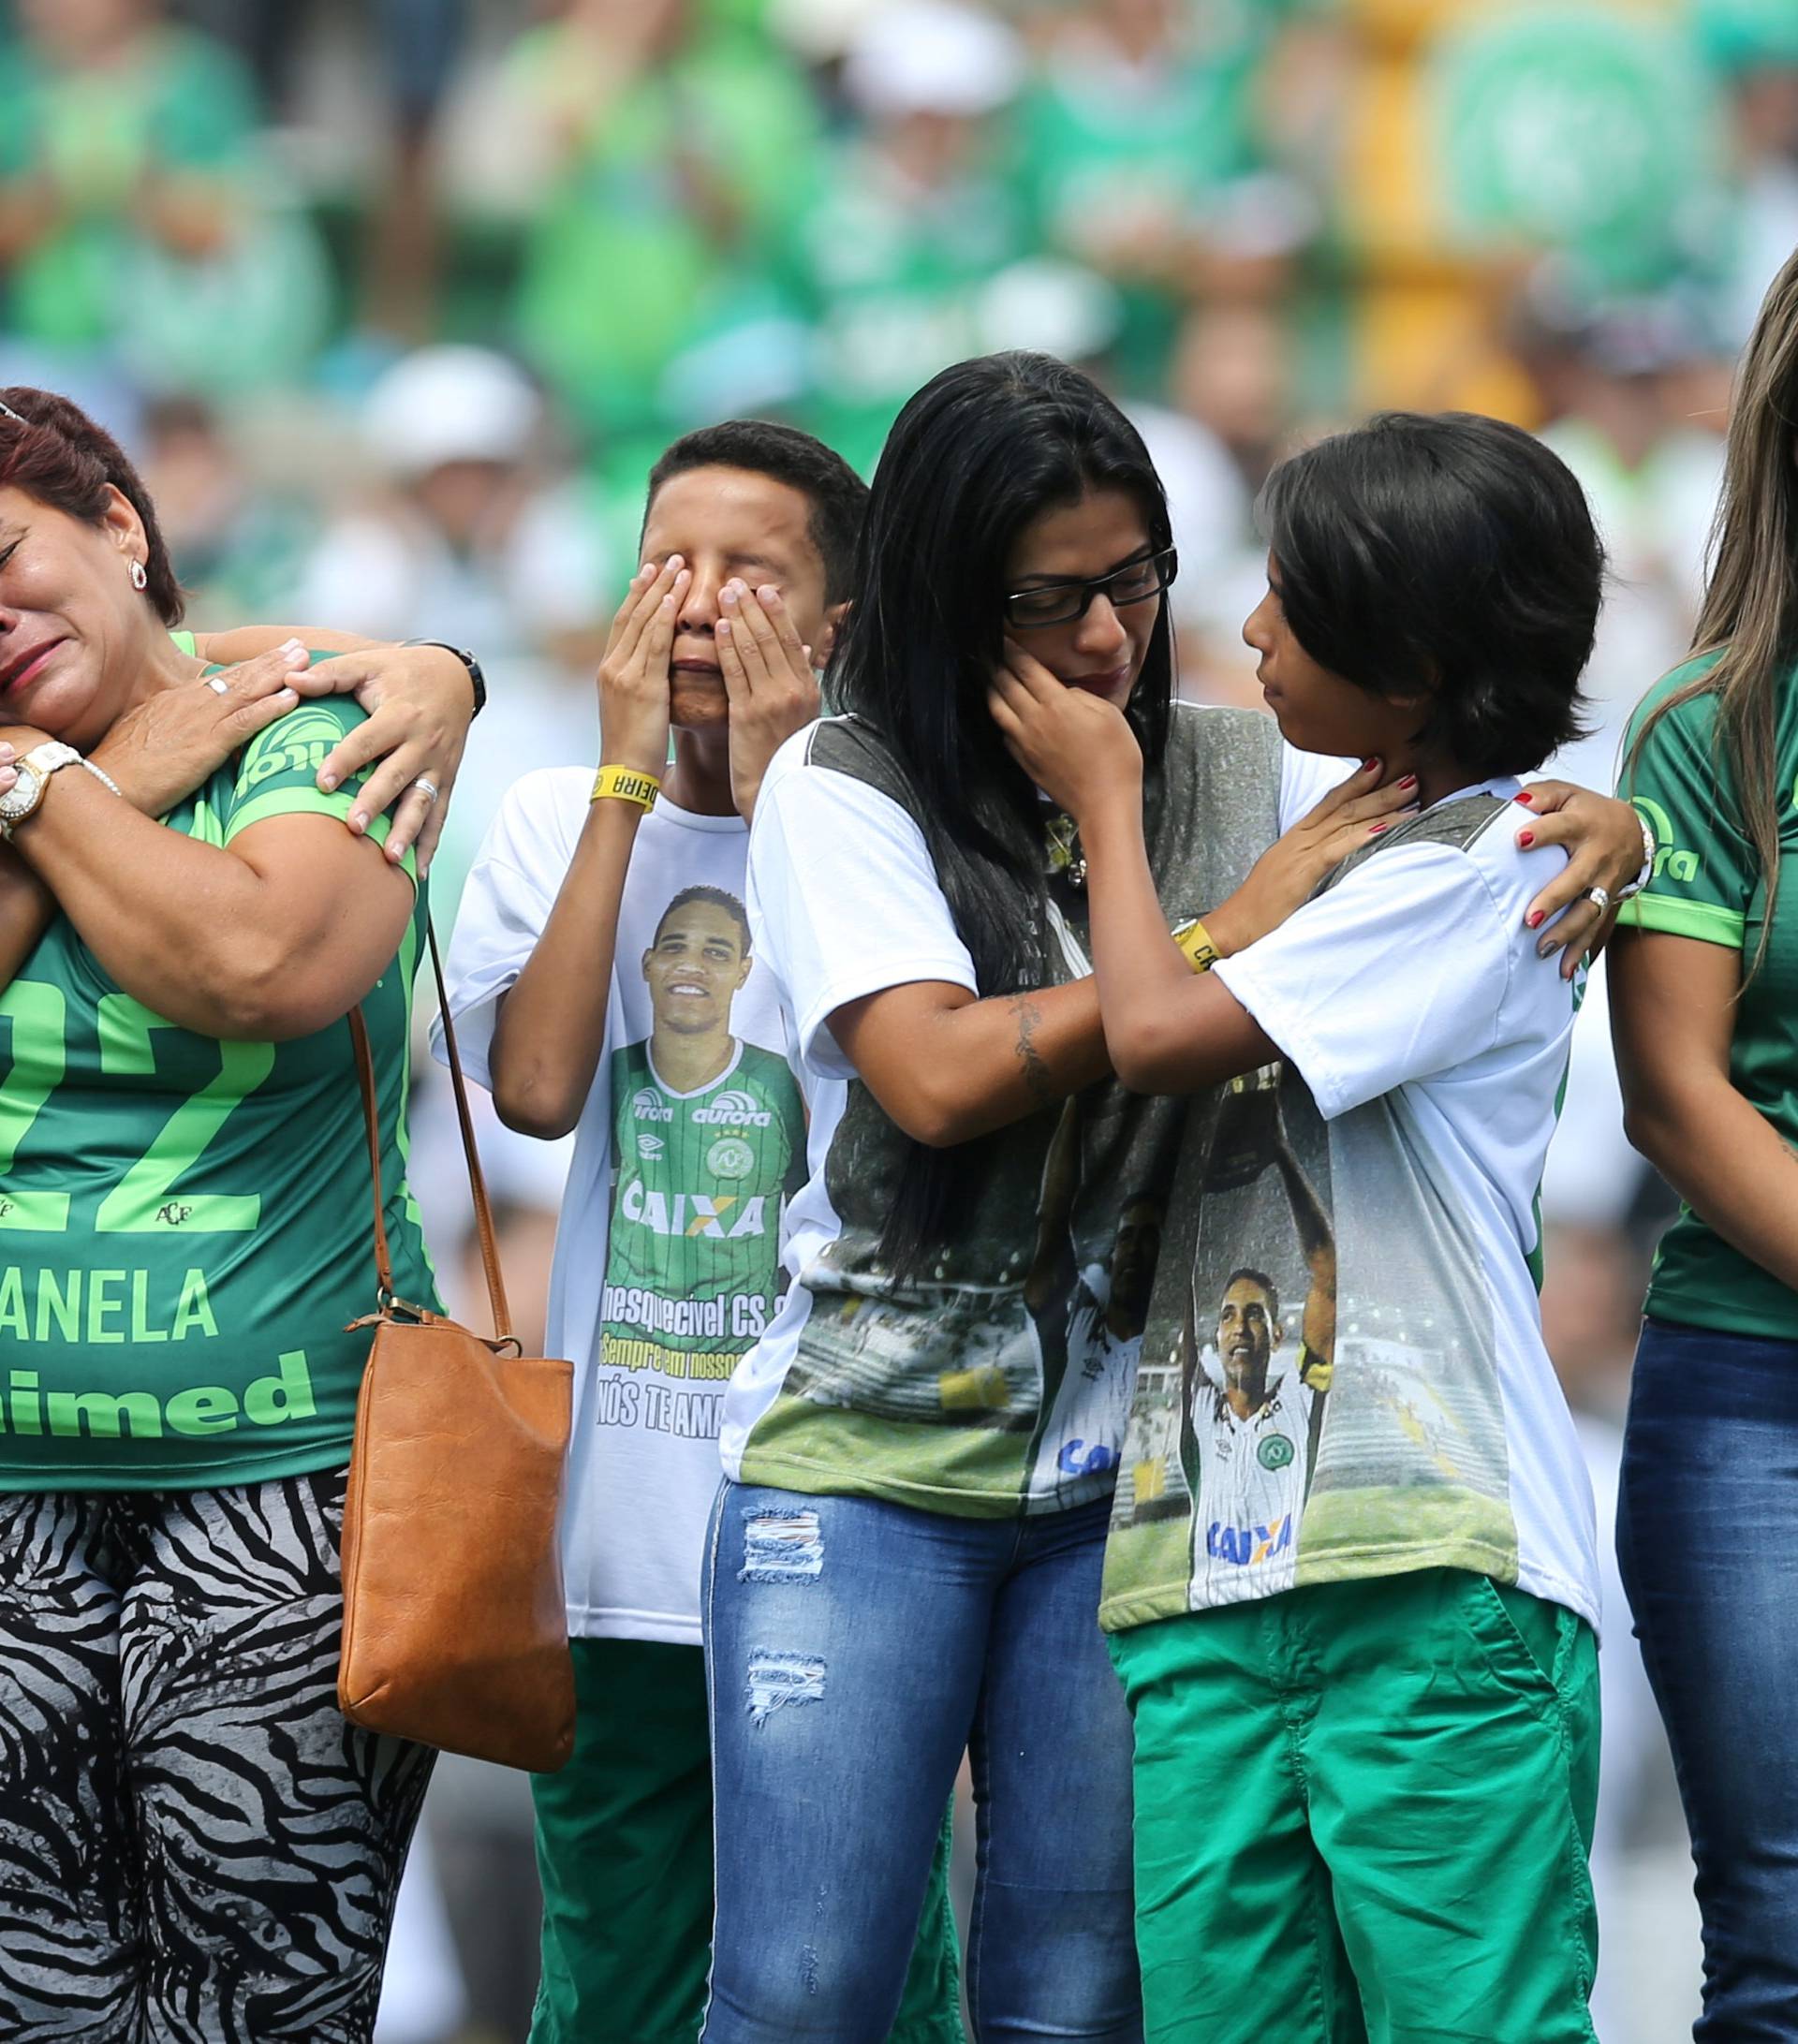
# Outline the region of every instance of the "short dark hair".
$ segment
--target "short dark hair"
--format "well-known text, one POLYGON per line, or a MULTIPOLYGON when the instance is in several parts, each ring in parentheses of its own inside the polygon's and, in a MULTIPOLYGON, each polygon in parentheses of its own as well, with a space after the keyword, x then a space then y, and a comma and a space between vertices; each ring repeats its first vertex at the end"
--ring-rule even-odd
POLYGON ((673 442, 657 460, 649 476, 644 514, 664 484, 679 475, 701 468, 725 467, 764 476, 803 493, 810 505, 809 536, 824 567, 826 602, 847 599, 853 577, 856 550, 869 496, 869 486, 836 451, 812 435, 786 424, 759 419, 733 419, 692 431, 673 442))
POLYGON ((1259 1287, 1264 1293, 1271 1308, 1271 1317, 1277 1320, 1280 1313, 1279 1296, 1275 1283, 1267 1273, 1254 1267, 1241 1266, 1233 1270, 1227 1278, 1219 1293, 1220 1301, 1238 1281, 1248 1281, 1259 1287))
POLYGON ((1567 465, 1537 437, 1496 419, 1470 414, 1383 413, 1294 455, 1273 471, 1261 493, 1260 513, 1277 569, 1282 610, 1300 645, 1320 666, 1377 696, 1428 695, 1434 707, 1422 735, 1472 773, 1511 773, 1535 768, 1559 745, 1583 734, 1578 682, 1590 655, 1603 589, 1605 558, 1583 489, 1567 465))
POLYGON ((698 883, 680 890, 669 902, 657 922, 652 940, 652 947, 657 942, 670 919, 684 907, 695 903, 703 903, 722 909, 736 922, 742 934, 742 951, 746 958, 751 952, 751 932, 744 904, 735 896, 722 888, 698 883))
POLYGON ((7 387, 0 393, 0 481, 72 518, 96 525, 106 514, 108 486, 115 488, 131 503, 142 524, 147 546, 146 594, 166 627, 180 624, 185 604, 153 503, 138 473, 114 438, 66 397, 32 387, 7 387))

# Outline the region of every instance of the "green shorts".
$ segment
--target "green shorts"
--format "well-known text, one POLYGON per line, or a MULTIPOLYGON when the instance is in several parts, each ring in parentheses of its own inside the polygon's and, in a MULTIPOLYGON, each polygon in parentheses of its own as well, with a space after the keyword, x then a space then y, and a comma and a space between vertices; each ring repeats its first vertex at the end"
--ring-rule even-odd
POLYGON ((1587 2003, 1596 1963, 1597 1921, 1586 1861, 1596 1807, 1599 1722, 1596 1639, 1573 1612, 1466 1571, 1442 1569, 1314 1588, 1149 1624, 1110 1640, 1135 1721, 1135 1902, 1149 2044, 1593 2044, 1587 2003))
MULTIPOLYGON (((540 1981, 529 2044, 696 2044, 703 2014, 714 1908, 711 1774, 703 1656, 697 1647, 603 1638, 572 1641, 578 1705, 575 1756, 560 1773, 533 1776, 538 1855, 544 1904, 540 1981)), ((958 1950, 948 1890, 947 1816, 892 2044, 962 2044, 958 1950)))

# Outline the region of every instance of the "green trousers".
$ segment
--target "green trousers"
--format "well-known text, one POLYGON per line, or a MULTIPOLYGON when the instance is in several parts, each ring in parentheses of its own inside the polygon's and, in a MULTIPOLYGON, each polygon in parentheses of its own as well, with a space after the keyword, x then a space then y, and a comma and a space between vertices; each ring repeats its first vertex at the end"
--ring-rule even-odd
MULTIPOLYGON (((698 1647, 618 1640, 573 1640, 578 1712, 575 1754, 562 1772, 533 1777, 538 1864, 544 1901, 541 1972, 529 2044, 696 2044, 704 2008, 714 1909, 711 1773, 703 1655, 698 1647)), ((948 1816, 892 2044, 965 2044, 960 2016, 959 1957, 947 1886, 948 1816)))
POLYGON ((1586 1861, 1596 1808, 1599 1739, 1598 1646, 1589 1627, 1572 1612, 1473 1573, 1443 1569, 1311 1588, 1161 1621, 1113 1636, 1111 1645, 1133 1713, 1137 1932, 1149 2044, 1593 2044, 1587 2003, 1596 1963, 1597 1923, 1586 1861))

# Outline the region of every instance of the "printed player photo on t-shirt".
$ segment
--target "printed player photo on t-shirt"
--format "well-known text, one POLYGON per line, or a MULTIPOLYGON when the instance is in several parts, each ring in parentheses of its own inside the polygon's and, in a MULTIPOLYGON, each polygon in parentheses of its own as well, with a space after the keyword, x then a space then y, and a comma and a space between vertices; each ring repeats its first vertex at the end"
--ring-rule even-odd
MULTIPOLYGON (((729 1378, 773 1317, 783 1279, 779 1259, 785 1202, 804 1175, 806 1111, 791 1065, 778 993, 752 941, 744 902, 748 831, 741 817, 691 814, 662 799, 640 825, 620 910, 603 1058, 580 1122, 556 1240, 546 1331, 551 1351, 576 1362, 575 1403, 563 1547, 570 1633, 697 1645, 705 1525, 720 1478, 718 1441, 729 1378)), ((546 769, 525 776, 506 795, 463 896, 449 963, 466 1068, 484 1083, 498 1007, 541 938, 588 814, 590 771, 546 769)))
POLYGON ((1323 1419, 1334 1349, 1335 1244, 1329 1215, 1328 1142, 1304 1088, 1275 1066, 1231 1084, 1213 1128, 1201 1182, 1202 1229, 1188 1273, 1185 1317, 1168 1355, 1139 1364, 1138 1390, 1114 1502, 1113 1523, 1124 1528, 1172 1527, 1204 1602, 1222 1602, 1291 1586, 1299 1525, 1323 1419))
POLYGON ((741 901, 722 889, 694 885, 672 897, 640 963, 654 1022, 649 1036, 616 1050, 611 1058, 614 1175, 602 1326, 603 1362, 644 1377, 620 1386, 621 1404, 665 1397, 662 1378, 700 1388, 721 1386, 773 1314, 781 1200, 804 1178, 803 1112, 797 1084, 784 1057, 731 1035, 732 1001, 751 971, 747 919, 741 901))
POLYGON ((1099 1616, 1108 1630, 1306 1586, 1448 1566, 1484 1573, 1599 1621, 1589 1490, 1570 1418, 1541 1340, 1531 1261, 1539 1247, 1536 1200, 1572 1021, 1573 993, 1535 949, 1523 915, 1534 883, 1506 825, 1515 783, 1499 780, 1443 801, 1347 864, 1282 926, 1213 969, 1285 1054, 1281 1063, 1233 1082, 1210 1120, 1188 1123, 1120 1463, 1099 1616))

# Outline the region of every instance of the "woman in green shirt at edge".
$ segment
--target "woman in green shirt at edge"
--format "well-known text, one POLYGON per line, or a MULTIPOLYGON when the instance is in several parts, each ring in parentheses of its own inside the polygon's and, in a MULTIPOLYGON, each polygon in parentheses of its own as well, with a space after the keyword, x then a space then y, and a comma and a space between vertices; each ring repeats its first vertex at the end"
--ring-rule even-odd
POLYGON ((1684 1202, 1658 1252, 1635 1363, 1619 1498, 1618 1554, 1647 1669, 1672 1745, 1695 1860, 1705 1946, 1703 2011, 1693 2034, 1706 2044, 1798 2036, 1798 1581, 1791 1562, 1798 1526, 1798 255, 1772 283, 1738 375, 1711 570, 1689 659, 1649 692, 1626 741, 1623 784, 1658 842, 1649 883, 1624 909, 1609 968, 1612 1022, 1630 1140, 1673 1184, 1684 1202))
POLYGON ((344 681, 406 698, 369 723, 346 695, 299 700, 307 649, 291 640, 226 677, 175 633, 183 600, 151 502, 118 445, 64 398, 21 387, 0 390, 0 2035, 206 2037, 371 2035, 392 1902, 431 1755, 350 1728, 337 1712, 338 1537, 354 1403, 368 1338, 345 1331, 373 1291, 366 1142, 346 1013, 361 1002, 376 1052, 387 1154, 388 1217, 408 1297, 430 1299, 434 1282, 404 1175, 409 982, 425 908, 405 837, 437 816, 473 706, 467 669, 447 650, 344 660, 344 681), (375 807, 408 789, 392 826, 375 807), (365 764, 400 742, 375 781, 365 764))

